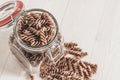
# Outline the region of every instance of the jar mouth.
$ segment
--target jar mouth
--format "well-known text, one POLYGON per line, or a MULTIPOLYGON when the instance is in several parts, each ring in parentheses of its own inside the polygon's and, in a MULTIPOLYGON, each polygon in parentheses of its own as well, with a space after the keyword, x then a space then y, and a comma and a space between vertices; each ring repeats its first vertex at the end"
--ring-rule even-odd
POLYGON ((23 14, 22 12, 22 15, 21 15, 17 18, 15 26, 13 32, 14 30, 15 38, 20 45, 22 47, 28 50, 33 51, 39 51, 45 49, 47 49, 45 48, 53 44, 56 37, 58 33, 58 25, 57 21, 53 15, 49 12, 45 10, 41 9, 30 9, 28 10, 24 11, 26 12, 30 13, 28 12, 40 13, 44 12, 48 14, 51 18, 53 20, 55 28, 55 30, 53 38, 49 41, 48 42, 47 44, 39 46, 34 47, 27 44, 23 41, 21 40, 18 34, 17 29, 17 24, 20 18, 20 16, 24 15, 23 14))

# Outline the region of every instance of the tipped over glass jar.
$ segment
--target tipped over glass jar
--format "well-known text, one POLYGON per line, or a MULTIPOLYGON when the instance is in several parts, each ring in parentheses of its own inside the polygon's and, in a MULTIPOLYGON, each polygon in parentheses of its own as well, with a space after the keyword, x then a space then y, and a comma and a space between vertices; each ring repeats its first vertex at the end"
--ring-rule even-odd
POLYGON ((31 73, 38 72, 39 70, 40 63, 43 58, 47 57, 55 64, 64 56, 63 51, 63 47, 62 49, 63 43, 63 39, 59 30, 58 24, 55 18, 52 14, 45 10, 41 9, 36 9, 24 10, 24 4, 20 1, 15 1, 17 2, 11 1, 5 4, 2 4, 0 7, 1 10, 6 11, 5 8, 11 6, 9 5, 17 4, 11 8, 13 10, 11 14, 7 14, 7 16, 3 18, 0 22, 0 27, 2 28, 7 27, 14 26, 13 28, 13 32, 10 37, 9 40, 10 49, 12 53, 17 59, 23 68, 29 73, 31 73))

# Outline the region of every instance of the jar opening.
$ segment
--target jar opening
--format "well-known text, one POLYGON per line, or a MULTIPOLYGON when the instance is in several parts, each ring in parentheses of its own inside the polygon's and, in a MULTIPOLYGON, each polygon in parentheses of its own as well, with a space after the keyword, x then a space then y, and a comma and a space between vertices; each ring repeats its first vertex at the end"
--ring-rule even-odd
POLYGON ((58 33, 58 24, 56 20, 52 14, 45 10, 41 9, 30 9, 32 10, 28 10, 24 12, 31 13, 47 13, 51 18, 54 23, 54 25, 55 29, 54 34, 51 39, 51 40, 46 43, 48 44, 36 46, 26 45, 28 44, 24 42, 20 37, 18 31, 18 26, 17 26, 19 21, 24 14, 23 12, 22 16, 21 14, 17 20, 16 24, 14 28, 14 31, 15 37, 17 41, 22 47, 26 49, 26 48, 31 51, 31 50, 34 51, 39 51, 46 48, 47 47, 53 44, 56 37, 58 33))

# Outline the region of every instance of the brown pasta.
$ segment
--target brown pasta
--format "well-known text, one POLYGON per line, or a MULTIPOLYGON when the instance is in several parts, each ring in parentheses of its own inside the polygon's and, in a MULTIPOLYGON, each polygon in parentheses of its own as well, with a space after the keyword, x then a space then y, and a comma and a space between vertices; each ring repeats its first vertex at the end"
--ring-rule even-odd
POLYGON ((69 49, 73 48, 79 44, 71 42, 69 43, 64 43, 64 47, 69 49))
POLYGON ((32 35, 32 33, 28 30, 24 30, 23 33, 24 34, 28 36, 32 35))
POLYGON ((77 64, 76 63, 72 63, 73 72, 76 73, 77 73, 78 69, 77 68, 77 64))
POLYGON ((78 72, 80 77, 84 77, 83 70, 83 69, 79 64, 78 67, 78 72))
POLYGON ((67 58, 68 70, 71 71, 73 70, 72 66, 72 62, 70 58, 67 58))
POLYGON ((41 24, 43 24, 39 21, 41 20, 37 20, 36 24, 37 22, 36 27, 36 29, 40 29, 41 28, 41 24))
POLYGON ((34 76, 32 75, 30 75, 31 80, 34 80, 34 76))
POLYGON ((35 19, 33 18, 28 20, 30 21, 27 23, 29 23, 29 27, 31 27, 35 25, 35 19))
POLYGON ((62 38, 62 36, 59 32, 57 37, 60 42, 61 42, 62 38))
POLYGON ((54 80, 52 77, 48 77, 44 80, 54 80))
POLYGON ((43 19, 44 20, 40 20, 41 25, 44 25, 45 24, 45 20, 43 19))
POLYGON ((57 46, 52 53, 53 58, 59 54, 60 52, 60 50, 57 46))
POLYGON ((50 16, 46 13, 42 13, 41 15, 43 19, 44 17, 46 21, 45 24, 46 25, 53 25, 53 22, 52 24, 50 16))
POLYGON ((62 77, 63 76, 57 75, 52 75, 50 76, 54 79, 63 80, 62 77))
POLYGON ((81 52, 80 56, 78 57, 82 58, 88 55, 88 53, 86 52, 81 52))
POLYGON ((77 52, 72 50, 66 50, 65 54, 66 53, 71 54, 77 57, 81 55, 77 52))
POLYGON ((61 56, 62 58, 63 56, 63 54, 58 53, 58 54, 54 59, 55 62, 58 62, 61 56))
POLYGON ((75 51, 76 51, 80 52, 81 50, 81 49, 76 47, 73 47, 69 49, 75 51))
POLYGON ((30 13, 31 16, 36 19, 40 19, 41 15, 37 13, 36 14, 34 13, 30 13))
POLYGON ((51 31, 48 36, 47 39, 48 42, 53 38, 54 34, 54 33, 55 32, 51 31))
POLYGON ((85 69, 83 69, 84 76, 85 78, 89 78, 89 74, 87 70, 85 69))
POLYGON ((55 25, 52 20, 50 16, 46 13, 29 13, 25 12, 18 22, 17 25, 18 29, 18 33, 21 40, 23 40, 23 42, 24 42, 28 45, 34 47, 46 45, 48 42, 49 44, 49 40, 50 42, 54 36, 55 32, 55 25))
POLYGON ((90 66, 92 72, 91 73, 95 74, 97 70, 97 65, 95 64, 91 64, 87 62, 85 62, 83 63, 89 66, 90 66))
POLYGON ((32 32, 31 36, 32 34, 39 35, 40 31, 39 31, 32 27, 29 27, 28 30, 32 32))
POLYGON ((82 60, 81 62, 80 60, 79 65, 83 67, 81 68, 87 68, 87 66, 82 60))
POLYGON ((96 65, 91 64, 90 66, 93 74, 95 74, 97 70, 97 65, 95 64, 96 65))
POLYGON ((44 33, 44 29, 41 29, 40 32, 40 40, 42 45, 43 45, 47 44, 47 41, 44 33))
POLYGON ((92 70, 91 68, 88 64, 87 69, 88 73, 91 78, 92 74, 92 72, 91 74, 92 70))
MULTIPOLYGON (((43 72, 39 74, 43 74, 50 77, 50 79, 51 80, 91 80, 91 78, 92 74, 96 73, 97 67, 96 63, 95 65, 81 60, 81 59, 87 55, 87 52, 77 51, 76 50, 76 54, 79 55, 79 62, 76 56, 72 57, 66 57, 66 55, 64 55, 64 57, 59 60, 61 61, 58 61, 58 62, 55 66, 48 58, 45 63, 44 61, 44 65, 41 65, 40 69, 40 72, 43 72), (46 73, 48 74, 45 74, 46 73)), ((70 54, 70 52, 73 51, 69 48, 70 49, 66 48, 66 51, 65 49, 64 54, 70 54)), ((78 47, 76 46, 78 45, 74 44, 75 46, 73 47, 78 47)), ((68 42, 67 45, 69 44, 68 42)), ((48 80, 49 80, 49 78, 47 79, 48 80)))
POLYGON ((40 41, 31 41, 31 46, 38 46, 42 43, 40 41))
POLYGON ((31 42, 35 40, 32 36, 28 36, 26 35, 20 34, 20 38, 24 41, 29 42, 31 42))

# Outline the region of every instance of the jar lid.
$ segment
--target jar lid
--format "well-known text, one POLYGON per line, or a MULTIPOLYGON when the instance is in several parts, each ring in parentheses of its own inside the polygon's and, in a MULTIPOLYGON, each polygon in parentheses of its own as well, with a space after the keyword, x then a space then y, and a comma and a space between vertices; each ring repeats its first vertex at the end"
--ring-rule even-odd
POLYGON ((23 6, 24 6, 22 1, 9 1, 1 5, 0 6, 0 28, 9 27, 10 24, 14 22, 14 20, 20 13, 23 8, 23 6))

